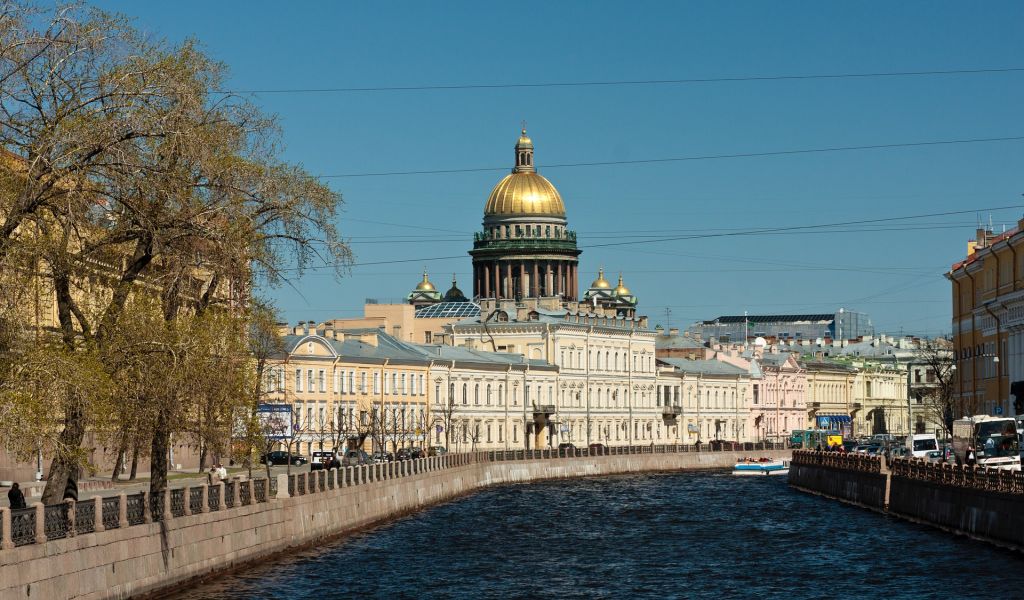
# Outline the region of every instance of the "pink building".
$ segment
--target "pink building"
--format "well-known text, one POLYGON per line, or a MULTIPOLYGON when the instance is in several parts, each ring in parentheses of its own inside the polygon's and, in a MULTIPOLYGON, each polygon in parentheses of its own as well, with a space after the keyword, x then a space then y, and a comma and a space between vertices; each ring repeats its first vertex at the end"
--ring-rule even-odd
POLYGON ((748 370, 750 374, 750 390, 748 394, 746 430, 754 433, 758 440, 764 440, 785 442, 793 430, 805 428, 807 419, 806 402, 806 374, 793 353, 766 350, 763 342, 752 347, 734 346, 717 346, 714 358, 748 370))

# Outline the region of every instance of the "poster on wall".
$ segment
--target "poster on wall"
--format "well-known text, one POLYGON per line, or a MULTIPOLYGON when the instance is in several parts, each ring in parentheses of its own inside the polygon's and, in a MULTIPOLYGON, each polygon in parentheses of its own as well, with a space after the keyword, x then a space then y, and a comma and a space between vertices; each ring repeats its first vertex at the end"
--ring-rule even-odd
POLYGON ((262 430, 267 438, 273 440, 285 440, 290 438, 293 432, 292 411, 292 406, 287 404, 260 404, 257 408, 257 415, 261 424, 262 430))

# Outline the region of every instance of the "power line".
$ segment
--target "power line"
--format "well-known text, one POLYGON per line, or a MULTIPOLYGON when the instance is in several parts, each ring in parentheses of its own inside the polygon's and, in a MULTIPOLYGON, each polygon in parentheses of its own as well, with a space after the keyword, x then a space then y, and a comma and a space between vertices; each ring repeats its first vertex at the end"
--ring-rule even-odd
POLYGON ((534 88, 582 87, 640 86, 651 85, 671 85, 771 81, 794 81, 824 79, 855 79, 952 75, 1012 73, 1024 71, 1024 67, 995 68, 853 73, 748 76, 670 79, 589 81, 563 82, 543 82, 476 84, 380 86, 315 88, 277 88, 238 90, 225 90, 214 92, 220 94, 305 94, 410 91, 433 91, 534 88))
MULTIPOLYGON (((888 149, 981 143, 1016 141, 1024 140, 1024 136, 1008 136, 1002 137, 944 140, 851 146, 846 146, 725 154, 704 155, 681 157, 566 163, 544 165, 544 169, 644 164, 762 157, 888 149)), ((405 171, 391 171, 318 175, 321 179, 438 174, 449 174, 479 172, 508 171, 508 166, 501 167, 484 167, 405 171)))
MULTIPOLYGON (((746 235, 779 234, 787 232, 853 225, 863 225, 923 218, 1022 208, 1024 205, 1009 205, 996 207, 976 208, 966 210, 941 212, 840 222, 753 229, 652 239, 585 245, 579 248, 590 248, 645 244, 660 242, 746 235)), ((464 254, 450 256, 413 258, 356 263, 345 265, 349 267, 417 262, 428 262, 444 260, 465 259, 464 254)), ((334 264, 328 263, 323 265, 316 265, 303 268, 307 270, 334 268, 334 264)), ((281 271, 298 271, 298 268, 281 269, 281 271)), ((878 231, 876 228, 865 231, 878 231)))
POLYGON ((849 225, 859 225, 941 216, 946 216, 998 210, 1012 209, 1024 207, 1024 205, 1010 205, 1006 206, 956 211, 951 211, 896 217, 891 217, 819 224, 755 229, 744 231, 687 235, 634 241, 612 242, 582 246, 582 248, 608 247, 634 244, 709 238, 771 233, 778 232, 787 232, 828 227, 839 227, 849 225))

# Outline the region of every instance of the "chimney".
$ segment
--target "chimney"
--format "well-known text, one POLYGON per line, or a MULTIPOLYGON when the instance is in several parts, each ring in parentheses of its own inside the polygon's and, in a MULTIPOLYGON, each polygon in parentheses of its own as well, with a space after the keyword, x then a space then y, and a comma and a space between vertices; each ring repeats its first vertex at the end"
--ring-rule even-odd
POLYGON ((671 327, 673 328, 669 328, 669 335, 672 336, 677 336, 679 333, 679 329, 675 327, 671 327))
POLYGON ((660 325, 656 325, 655 329, 656 333, 660 336, 664 334, 664 327, 659 324, 660 325))
POLYGON ((295 328, 294 327, 293 333, 298 336, 305 335, 305 322, 300 320, 295 328))
POLYGON ((326 324, 324 331, 324 337, 331 339, 335 339, 335 332, 333 324, 326 324))
POLYGON ((312 335, 317 333, 317 326, 316 321, 312 320, 308 320, 310 321, 307 321, 307 327, 308 333, 312 335))
POLYGON ((287 322, 277 322, 276 325, 278 335, 283 336, 288 335, 292 332, 287 322))

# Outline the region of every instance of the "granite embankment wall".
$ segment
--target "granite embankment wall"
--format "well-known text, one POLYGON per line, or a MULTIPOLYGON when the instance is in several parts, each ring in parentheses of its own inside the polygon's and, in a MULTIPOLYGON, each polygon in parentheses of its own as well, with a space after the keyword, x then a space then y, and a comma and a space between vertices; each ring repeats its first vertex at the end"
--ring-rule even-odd
POLYGON ((806 491, 819 494, 876 510, 884 511, 887 503, 887 493, 888 475, 882 472, 880 460, 874 457, 815 452, 796 452, 790 468, 789 477, 789 484, 793 487, 806 491))
POLYGON ((790 471, 790 484, 795 488, 867 507, 919 523, 931 525, 957 534, 1024 551, 1024 472, 930 463, 919 459, 895 459, 886 469, 878 458, 796 451, 790 471))
MULTIPOLYGON (((0 550, 0 599, 46 598, 113 599, 171 591, 199 578, 296 547, 305 546, 467 494, 487 486, 543 480, 629 473, 728 468, 747 452, 675 452, 663 447, 661 453, 634 448, 635 453, 604 456, 520 458, 524 453, 478 453, 343 469, 312 478, 305 475, 278 478, 278 495, 287 496, 289 489, 302 495, 273 498, 264 484, 247 486, 248 502, 229 509, 224 507, 225 485, 203 489, 195 514, 181 514, 165 496, 162 520, 127 527, 124 499, 120 501, 121 527, 0 550), (208 495, 221 510, 199 513, 199 506, 209 506, 208 495), (265 501, 258 501, 258 493, 268 494, 265 501)), ((757 451, 758 456, 789 457, 790 451, 757 451)), ((227 498, 240 499, 238 483, 231 483, 227 498)), ((38 525, 39 541, 44 540, 48 525, 38 525)), ((10 531, 10 513, 6 513, 4 526, 10 531)), ((187 489, 183 495, 188 506, 192 492, 187 489)))

